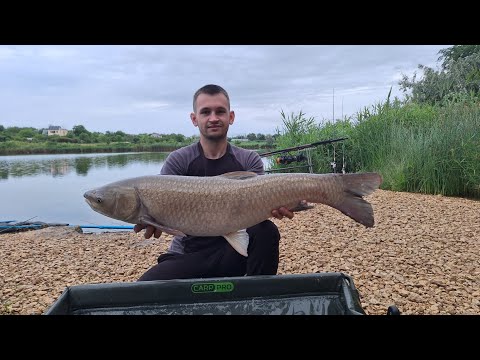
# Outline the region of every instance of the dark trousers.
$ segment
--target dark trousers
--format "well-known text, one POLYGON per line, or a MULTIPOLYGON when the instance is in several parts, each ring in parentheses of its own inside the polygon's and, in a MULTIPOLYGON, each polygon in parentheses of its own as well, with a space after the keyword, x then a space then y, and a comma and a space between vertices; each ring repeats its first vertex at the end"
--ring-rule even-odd
POLYGON ((138 281, 221 277, 264 275, 276 275, 279 261, 279 245, 280 235, 277 227, 273 222, 267 220, 247 229, 249 236, 248 257, 241 256, 223 237, 189 237, 186 242, 184 254, 165 253, 159 256, 158 263, 141 276, 138 281))

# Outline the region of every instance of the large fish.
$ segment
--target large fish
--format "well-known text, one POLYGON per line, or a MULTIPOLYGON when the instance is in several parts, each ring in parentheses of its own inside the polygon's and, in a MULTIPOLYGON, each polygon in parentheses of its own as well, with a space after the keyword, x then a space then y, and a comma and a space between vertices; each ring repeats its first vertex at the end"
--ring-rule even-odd
POLYGON ((171 235, 222 236, 242 255, 248 256, 247 250, 249 238, 245 229, 271 217, 271 211, 284 206, 294 211, 299 211, 311 208, 301 201, 324 204, 334 208, 367 227, 375 225, 372 206, 362 197, 370 194, 378 188, 382 181, 381 175, 374 173, 330 174, 291 173, 258 175, 254 173, 238 171, 212 177, 202 177, 167 175, 142 176, 122 180, 85 192, 84 197, 92 209, 106 216, 129 223, 151 225, 171 235))

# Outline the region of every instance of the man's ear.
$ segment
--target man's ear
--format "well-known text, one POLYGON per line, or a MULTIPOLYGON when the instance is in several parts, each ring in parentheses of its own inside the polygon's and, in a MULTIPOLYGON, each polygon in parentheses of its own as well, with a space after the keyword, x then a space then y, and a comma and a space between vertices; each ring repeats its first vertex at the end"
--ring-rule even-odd
POLYGON ((190 115, 191 120, 194 126, 197 127, 198 125, 198 124, 195 113, 193 111, 190 115))
POLYGON ((235 115, 234 111, 230 111, 229 122, 230 126, 231 125, 234 123, 235 115))

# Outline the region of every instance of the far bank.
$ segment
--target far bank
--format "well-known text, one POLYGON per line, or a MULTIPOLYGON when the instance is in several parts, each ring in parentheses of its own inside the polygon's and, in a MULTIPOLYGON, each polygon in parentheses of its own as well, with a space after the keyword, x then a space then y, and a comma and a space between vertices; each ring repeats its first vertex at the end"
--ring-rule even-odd
MULTIPOLYGON (((8 141, 0 144, 0 155, 22 155, 45 154, 72 154, 95 153, 108 153, 131 152, 170 152, 182 147, 192 144, 192 142, 162 143, 144 144, 137 144, 125 142, 100 143, 90 144, 66 143, 54 143, 50 142, 34 143, 30 143, 15 141, 8 141)), ((268 144, 263 141, 255 141, 235 142, 231 144, 244 148, 254 150, 265 151, 275 149, 275 144, 268 144)))

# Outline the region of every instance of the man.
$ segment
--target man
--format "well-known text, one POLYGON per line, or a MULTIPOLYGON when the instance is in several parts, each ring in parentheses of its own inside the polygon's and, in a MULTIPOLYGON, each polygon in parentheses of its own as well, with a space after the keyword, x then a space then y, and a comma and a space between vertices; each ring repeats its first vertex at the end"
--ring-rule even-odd
MULTIPOLYGON (((280 235, 274 222, 267 220, 247 229, 249 237, 248 258, 240 254, 221 236, 211 237, 198 237, 190 236, 174 238, 168 252, 159 256, 158 263, 140 277, 139 281, 163 280, 168 279, 222 277, 250 275, 276 275, 279 261, 279 245, 280 235)), ((235 114, 230 108, 229 94, 221 86, 209 84, 202 87, 193 96, 193 111, 190 115, 193 125, 200 129, 200 141, 170 153, 161 170, 161 175, 204 176, 215 176, 234 171, 251 171, 260 175, 264 174, 263 162, 256 152, 231 145, 227 140, 227 133, 230 125, 234 124, 235 114)), ((137 224, 133 229, 137 233, 145 228, 145 238, 160 237, 162 232, 154 227, 137 224)), ((284 207, 272 211, 272 216, 281 219, 285 216, 291 219, 295 214, 284 207)))

